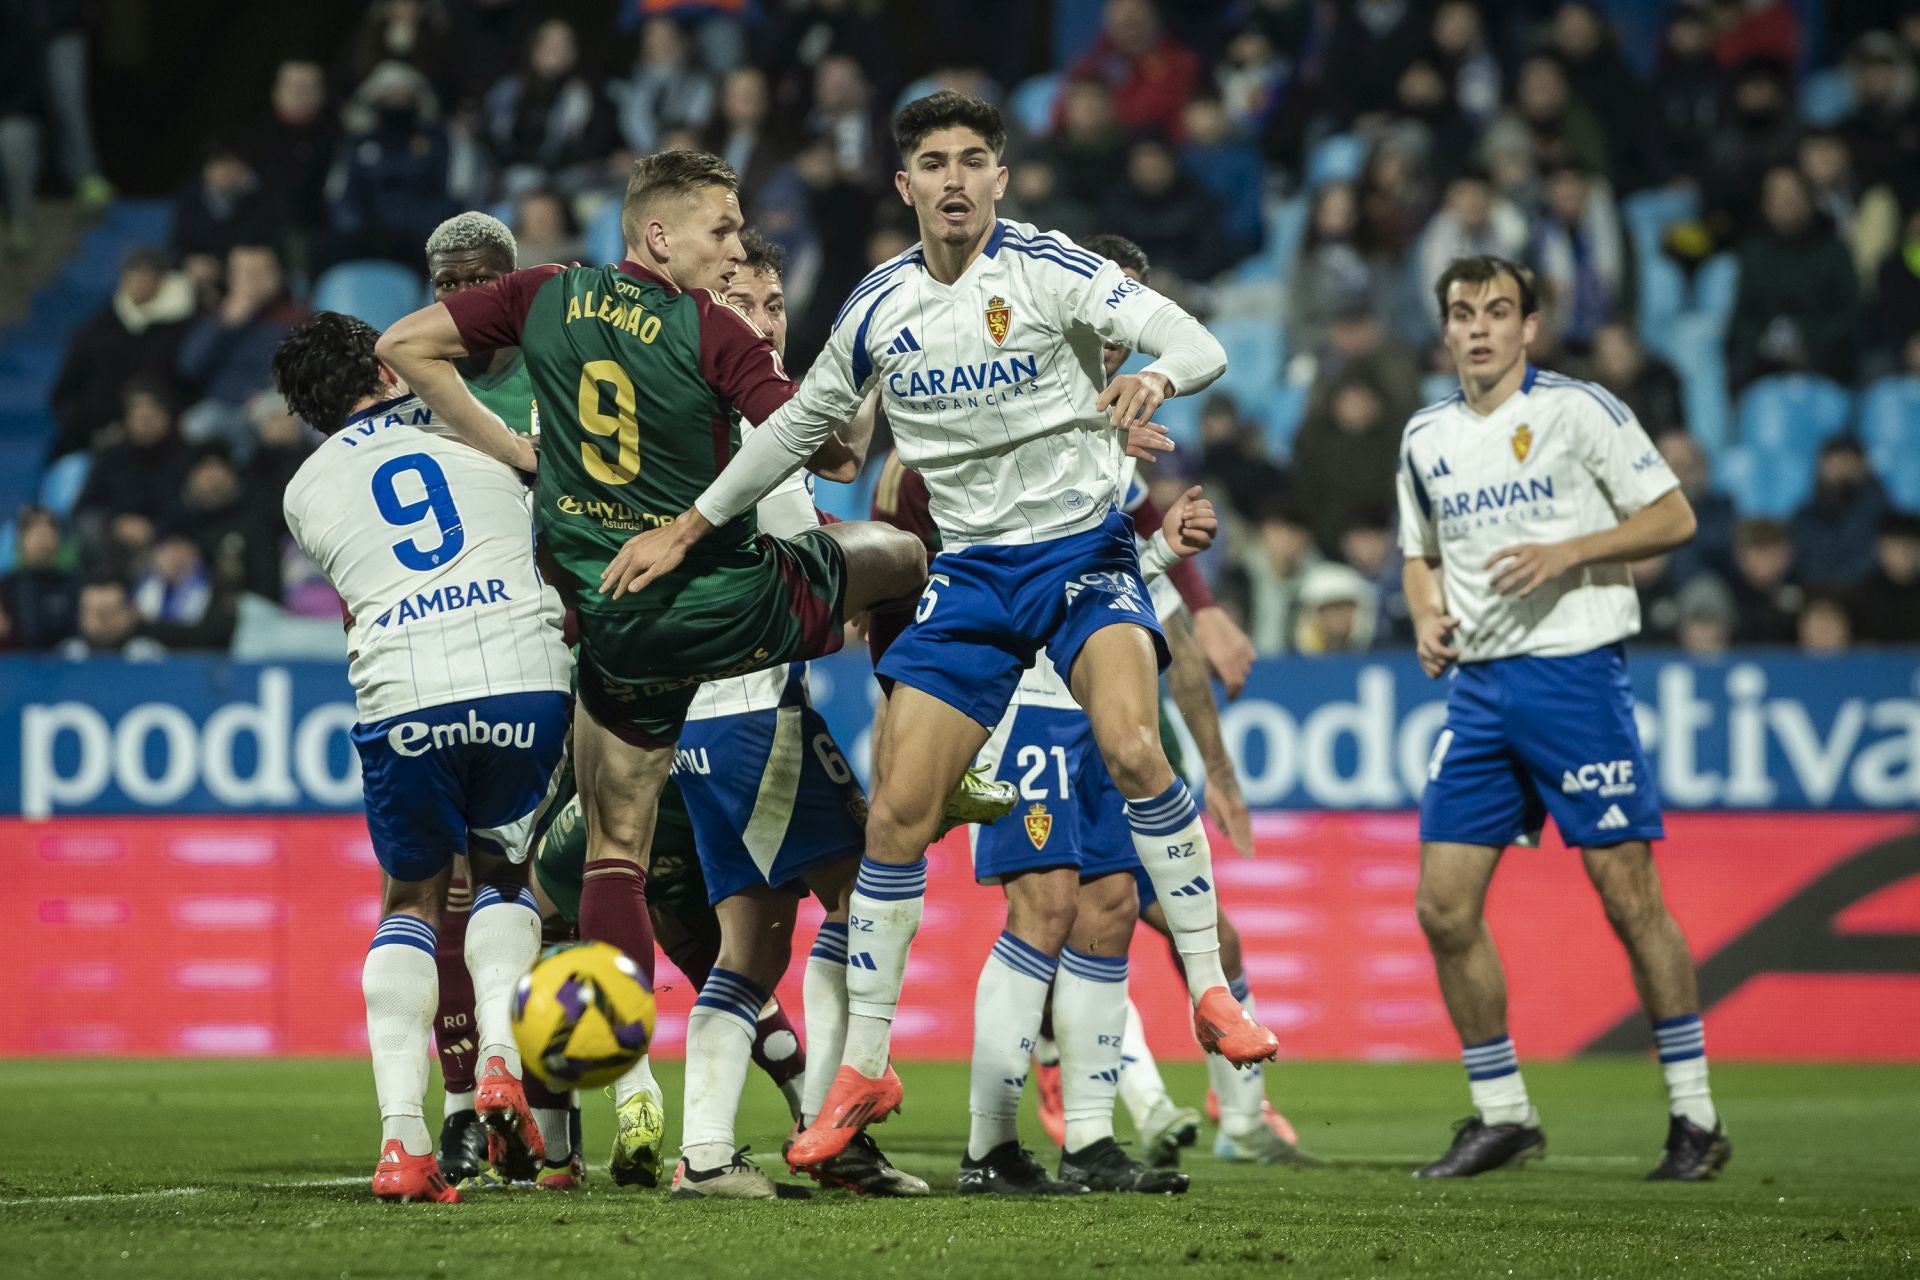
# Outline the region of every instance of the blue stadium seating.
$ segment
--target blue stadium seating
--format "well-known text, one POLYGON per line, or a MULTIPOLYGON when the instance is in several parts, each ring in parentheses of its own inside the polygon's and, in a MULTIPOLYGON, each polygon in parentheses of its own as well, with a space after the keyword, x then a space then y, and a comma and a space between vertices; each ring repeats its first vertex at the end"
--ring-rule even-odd
POLYGON ((42 455, 46 448, 45 439, 36 432, 0 436, 0 514, 4 512, 9 524, 18 508, 34 500, 42 455))
POLYGON ((1740 274, 1738 258, 1732 253, 1724 252, 1710 258, 1699 267, 1694 280, 1694 310, 1715 320, 1718 333, 1723 334, 1737 300, 1740 274))
POLYGON ((1714 319, 1701 313, 1684 313, 1673 320, 1664 353, 1682 379, 1683 408, 1690 432, 1710 456, 1716 456, 1729 443, 1731 411, 1720 331, 1714 319))
POLYGON ((621 200, 608 198, 584 229, 584 248, 592 265, 617 264, 625 257, 624 237, 621 228, 621 200))
POLYGON ((1029 135, 1039 137, 1050 133, 1052 109, 1062 80, 1060 72, 1046 72, 1029 78, 1015 88, 1008 99, 1009 112, 1018 126, 1029 135))
POLYGON ((1740 397, 1738 424, 1740 445, 1772 455, 1812 458, 1822 443, 1847 429, 1852 416, 1852 395, 1846 388, 1828 379, 1812 375, 1797 374, 1766 377, 1751 384, 1740 397))
POLYGON ((1718 483, 1743 516, 1788 519, 1810 494, 1813 486, 1813 468, 1810 456, 1802 465, 1755 446, 1736 444, 1725 451, 1718 464, 1718 483))
POLYGON ((1227 352, 1228 367, 1219 384, 1246 405, 1258 404, 1274 392, 1280 384, 1285 355, 1285 344, 1281 326, 1271 316, 1241 319, 1222 319, 1213 321, 1210 328, 1227 352))
POLYGON ((1264 424, 1267 449, 1278 461, 1291 458, 1291 443, 1304 415, 1310 390, 1309 383, 1283 383, 1260 399, 1246 406, 1251 415, 1264 424))
POLYGON ((1801 84, 1799 110, 1804 123, 1816 127, 1834 126, 1852 110, 1853 102, 1850 79, 1845 68, 1836 66, 1818 70, 1808 74, 1801 84))
POLYGON ((1681 267, 1663 254, 1657 252, 1640 257, 1638 272, 1638 330, 1648 347, 1665 355, 1674 352, 1676 322, 1685 310, 1685 280, 1681 267))
POLYGON ((1309 189, 1315 189, 1329 182, 1351 182, 1359 179, 1365 167, 1369 149, 1368 139, 1359 133, 1343 133, 1329 136, 1312 148, 1307 161, 1303 184, 1309 189))
POLYGON ((38 503, 63 519, 71 512, 85 486, 91 468, 92 454, 81 452, 67 455, 48 467, 39 482, 38 503))
POLYGON ((1920 374, 1882 378, 1864 391, 1859 404, 1858 429, 1869 458, 1896 505, 1906 510, 1920 512, 1920 374))
POLYGON ((1700 197, 1696 191, 1661 188, 1652 188, 1635 193, 1621 202, 1621 209, 1636 252, 1643 262, 1658 253, 1661 239, 1667 226, 1674 222, 1697 216, 1700 211, 1700 197))
POLYGON ((331 268, 317 281, 312 297, 312 309, 340 312, 355 316, 382 331, 400 318, 423 305, 429 295, 421 280, 415 273, 396 263, 370 260, 345 262, 331 268))

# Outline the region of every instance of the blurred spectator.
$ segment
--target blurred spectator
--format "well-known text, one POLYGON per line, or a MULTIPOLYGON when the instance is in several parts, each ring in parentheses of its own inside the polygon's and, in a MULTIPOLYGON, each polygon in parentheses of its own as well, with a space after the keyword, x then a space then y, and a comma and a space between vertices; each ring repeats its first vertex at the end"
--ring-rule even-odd
POLYGON ((1868 341, 1871 372, 1882 373, 1902 369, 1903 353, 1913 339, 1920 334, 1920 205, 1906 215, 1901 242, 1882 264, 1878 274, 1868 341))
POLYGON ((251 451, 253 440, 245 405, 267 382, 273 351, 305 310, 288 293, 276 253, 266 246, 239 246, 228 255, 227 292, 216 311, 204 316, 187 332, 179 348, 178 371, 182 381, 198 401, 181 416, 182 435, 191 442, 223 441, 243 456, 251 451))
POLYGON ((87 582, 80 592, 77 620, 77 633, 60 647, 61 657, 74 661, 103 656, 117 656, 138 661, 153 661, 163 656, 165 651, 160 644, 140 634, 140 618, 130 599, 125 581, 112 577, 100 577, 87 582))
POLYGON ((174 200, 170 246, 196 284, 205 287, 217 282, 228 252, 238 245, 276 244, 279 237, 274 208, 263 191, 258 178, 236 148, 221 141, 209 145, 199 177, 181 190, 174 200))
POLYGON ((1100 216, 1102 227, 1115 229, 1140 245, 1158 267, 1189 280, 1206 280, 1232 263, 1233 248, 1226 235, 1223 213, 1202 185, 1183 172, 1170 146, 1154 137, 1136 140, 1128 154, 1124 181, 1112 189, 1100 216))
POLYGON ((1569 160, 1550 170, 1542 206, 1533 223, 1529 262, 1554 293, 1562 338, 1576 350, 1588 350, 1599 330, 1617 317, 1627 285, 1626 249, 1618 215, 1609 186, 1569 160))
POLYGON ((879 5, 873 0, 815 0, 807 6, 782 6, 770 15, 760 46, 765 52, 762 60, 776 84, 776 100, 786 109, 804 100, 805 86, 811 83, 815 67, 823 58, 840 53, 856 60, 881 101, 889 100, 898 82, 892 78, 899 59, 876 15, 879 5))
MULTIPOLYGON (((581 66, 576 31, 567 21, 555 18, 541 23, 532 36, 522 71, 497 83, 485 96, 485 135, 509 195, 540 185, 573 194, 597 184, 601 176, 602 163, 614 140, 614 122, 606 97, 581 66)), ((679 123, 676 118, 654 122, 656 128, 679 123)), ((711 110, 710 86, 705 104, 711 110)))
POLYGON ((1724 654, 1733 643, 1737 609, 1732 593, 1722 581, 1712 576, 1696 578, 1680 590, 1677 599, 1679 613, 1678 642, 1687 655, 1698 657, 1716 657, 1724 654))
POLYGON ((1060 121, 1045 149, 1059 176, 1063 195, 1083 206, 1095 209, 1106 197, 1115 178, 1125 164, 1129 137, 1115 115, 1114 94, 1101 80, 1083 77, 1068 80, 1058 98, 1060 121))
POLYGON ((1630 564, 1630 573, 1640 601, 1641 627, 1637 637, 1642 643, 1652 645, 1673 645, 1679 643, 1681 619, 1680 590, 1683 584, 1673 569, 1670 555, 1659 555, 1630 564))
MULTIPOLYGON (((931 16, 931 37, 947 65, 934 69, 940 87, 961 88, 948 77, 959 67, 977 68, 976 75, 987 83, 1012 88, 1042 65, 1038 47, 1045 34, 1052 8, 1025 0, 931 0, 923 6, 931 16)), ((917 95, 902 91, 902 98, 917 95)), ((986 99, 998 103, 998 95, 986 99)))
POLYGON ((1053 162, 1043 154, 1020 160, 1011 167, 1008 195, 999 207, 1002 216, 1016 221, 1029 223, 1043 230, 1059 230, 1075 240, 1093 233, 1094 219, 1091 210, 1062 193, 1053 162))
POLYGON ((1596 5, 1585 0, 1569 0, 1556 8, 1548 32, 1548 47, 1557 57, 1573 98, 1592 114, 1603 133, 1620 143, 1608 149, 1613 181, 1625 190, 1637 187, 1645 178, 1646 149, 1641 143, 1646 128, 1645 89, 1634 79, 1620 51, 1617 34, 1596 5))
POLYGON ((1775 166, 1793 163, 1796 126, 1793 89, 1787 68, 1773 62, 1753 61, 1736 68, 1730 114, 1713 136, 1711 154, 1704 170, 1705 229, 1712 237, 1710 249, 1737 243, 1760 223, 1758 207, 1766 173, 1775 166))
POLYGON ((876 189, 897 168, 890 134, 876 117, 871 86, 858 61, 849 55, 835 54, 822 58, 815 68, 812 111, 807 121, 810 134, 829 148, 841 180, 876 189))
POLYGON ((81 0, 45 0, 40 7, 45 22, 38 45, 41 56, 50 128, 48 151, 72 193, 85 208, 97 209, 112 201, 114 190, 100 171, 90 115, 89 62, 89 6, 81 0))
POLYGON ((135 381, 126 386, 118 440, 97 445, 88 478, 75 506, 76 525, 89 561, 119 567, 151 545, 159 522, 167 515, 188 461, 165 389, 158 383, 135 381))
POLYGON ((1228 509, 1244 518, 1252 518, 1269 498, 1286 487, 1286 474, 1269 455, 1261 426, 1244 420, 1239 406, 1229 392, 1211 391, 1202 404, 1200 426, 1203 448, 1201 474, 1206 483, 1225 496, 1228 509))
POLYGON ((343 84, 358 85, 380 65, 390 61, 407 64, 421 73, 438 93, 456 92, 452 23, 441 0, 373 0, 350 38, 340 65, 343 84))
POLYGON ((1489 44, 1479 5, 1470 0, 1445 0, 1434 9, 1430 30, 1431 54, 1437 59, 1458 109, 1477 127, 1489 123, 1501 108, 1503 71, 1489 44))
MULTIPOLYGON (((1429 221, 1416 248, 1415 270, 1423 298, 1427 288, 1456 258, 1490 254, 1518 261, 1525 253, 1528 236, 1527 218, 1507 200, 1496 196, 1485 172, 1475 171, 1457 177, 1447 186, 1445 202, 1429 221)), ((1431 308, 1422 306, 1426 332, 1437 333, 1439 320, 1431 308)))
POLYGON ((1630 326, 1622 321, 1602 326, 1593 336, 1587 372, 1627 404, 1651 437, 1658 438, 1669 431, 1685 432, 1686 421, 1682 388, 1678 374, 1668 362, 1648 352, 1630 326))
POLYGON ((1432 209, 1431 186, 1414 149, 1404 140, 1388 134, 1370 148, 1360 182, 1360 209, 1365 241, 1376 251, 1392 261, 1401 261, 1418 239, 1432 209))
POLYGON ((446 0, 458 54, 454 65, 455 83, 450 86, 450 101, 478 101, 492 85, 513 71, 527 42, 527 32, 538 15, 519 0, 446 0))
POLYGON ((1197 54, 1162 31, 1159 15, 1151 0, 1106 0, 1102 29, 1089 49, 1068 66, 1069 79, 1096 79, 1111 88, 1117 120, 1130 129, 1155 131, 1175 143, 1183 137, 1183 108, 1201 80, 1201 65, 1197 54))
POLYGON ((1235 561, 1223 576, 1223 596, 1243 620, 1258 653, 1268 656, 1290 652, 1295 648, 1294 634, 1299 617, 1299 595, 1307 573, 1321 563, 1304 513, 1277 490, 1267 493, 1256 511, 1256 537, 1235 544, 1235 561))
POLYGON ((1803 653, 1820 656, 1846 652, 1852 647, 1853 631, 1850 617, 1842 599, 1832 594, 1818 593, 1808 596, 1796 621, 1797 644, 1803 653))
POLYGON ((1373 511, 1392 499, 1394 475, 1406 416, 1392 413, 1380 391, 1361 374, 1350 372, 1340 375, 1309 409, 1294 439, 1293 487, 1309 518, 1317 546, 1325 557, 1339 557, 1343 535, 1363 513, 1373 511))
POLYGON ((1693 538, 1670 553, 1673 579, 1682 586, 1705 574, 1729 577, 1735 572, 1733 550, 1736 515, 1731 498, 1712 487, 1707 454, 1685 429, 1676 427, 1653 434, 1658 449, 1680 483, 1681 490, 1695 513, 1696 530, 1693 538))
POLYGON ((1847 58, 1853 108, 1839 128, 1851 147, 1861 180, 1868 185, 1884 181, 1895 182, 1904 202, 1911 204, 1920 193, 1920 176, 1914 173, 1915 160, 1920 157, 1920 101, 1912 52, 1888 32, 1870 32, 1857 41, 1847 58))
POLYGON ((1806 182, 1797 169, 1782 164, 1767 171, 1763 189, 1764 226, 1741 243, 1739 288, 1727 339, 1729 383, 1736 389, 1764 374, 1786 370, 1815 372, 1844 382, 1852 372, 1858 291, 1852 260, 1833 230, 1816 214, 1806 182))
POLYGON ((788 160, 787 148, 771 112, 770 90, 765 73, 754 67, 740 67, 728 73, 722 82, 717 116, 708 139, 708 149, 723 157, 740 176, 742 198, 752 209, 761 189, 788 160))
POLYGON ((1319 78, 1321 99, 1335 127, 1344 130, 1382 115, 1394 100, 1395 88, 1408 64, 1420 53, 1426 39, 1425 6, 1405 0, 1358 0, 1338 7, 1322 53, 1319 78))
POLYGON ((1855 590, 1852 600, 1857 638, 1867 644, 1920 644, 1920 515, 1890 511, 1881 522, 1875 548, 1875 564, 1872 573, 1855 590))
POLYGON ((1263 237, 1263 201, 1265 178, 1260 155, 1250 143, 1235 134, 1219 99, 1205 96, 1190 101, 1185 111, 1186 140, 1179 152, 1182 169, 1197 179, 1224 213, 1224 229, 1227 239, 1221 255, 1234 263, 1259 250, 1263 237))
POLYGON ((50 649, 74 634, 80 586, 71 549, 66 546, 56 517, 44 508, 30 507, 21 510, 16 526, 17 537, 14 567, 0 582, 0 611, 5 614, 9 628, 0 643, 30 650, 50 649))
POLYGON ((1654 78, 1646 88, 1651 104, 1648 139, 1653 154, 1651 177, 1665 183, 1698 183, 1706 171, 1719 130, 1730 111, 1731 83, 1727 70, 1714 53, 1711 17, 1703 0, 1677 4, 1666 23, 1654 78))
POLYGON ((705 130, 715 115, 716 97, 714 81, 707 72, 693 65, 688 40, 674 19, 655 16, 642 25, 640 56, 628 77, 609 83, 609 92, 617 106, 619 132, 629 150, 643 156, 659 149, 662 132, 674 129, 705 130))
POLYGON ((355 93, 346 113, 348 126, 340 193, 332 208, 333 243, 327 258, 329 262, 358 257, 386 258, 413 267, 418 265, 420 247, 436 226, 455 211, 449 192, 450 138, 440 119, 437 101, 426 79, 410 66, 392 61, 380 64, 355 93))
POLYGON ((1397 111, 1386 135, 1403 142, 1414 152, 1422 169, 1443 183, 1449 181, 1468 167, 1478 136, 1477 128, 1455 105, 1447 81, 1433 60, 1423 57, 1409 63, 1396 88, 1397 111))
POLYGON ((108 304, 84 321, 69 336, 59 372, 50 393, 50 407, 58 427, 47 454, 49 460, 88 448, 95 433, 117 419, 123 408, 122 391, 129 377, 172 378, 177 350, 195 306, 194 288, 184 275, 167 270, 165 255, 156 248, 131 249, 122 263, 118 286, 108 304))
POLYGON ((1349 566, 1337 563, 1321 563, 1305 571, 1300 585, 1294 639, 1297 652, 1307 657, 1362 652, 1371 645, 1378 609, 1372 588, 1349 566))
POLYGON ((245 150, 247 161, 258 176, 261 190, 277 225, 312 232, 326 223, 326 185, 339 137, 337 121, 327 108, 328 96, 323 72, 318 62, 291 60, 279 64, 271 92, 271 114, 253 130, 245 150))
POLYGON ((579 227, 567 202, 552 192, 535 189, 520 196, 515 219, 514 232, 521 258, 526 264, 557 263, 566 264, 583 260, 585 253, 579 227))
POLYGON ((1825 442, 1819 452, 1814 493, 1792 518, 1791 527, 1799 581, 1810 587, 1846 589, 1864 580, 1872 571, 1875 558, 1875 539, 1889 505, 1883 488, 1869 467, 1859 441, 1843 436, 1825 442))
POLYGON ((1796 65, 1801 55, 1801 43, 1798 19, 1789 0, 1716 0, 1719 22, 1715 49, 1722 61, 1731 64, 1752 58, 1767 58, 1789 66, 1796 65))
POLYGON ((706 67, 718 77, 734 69, 747 60, 747 18, 756 7, 745 0, 622 0, 622 29, 626 29, 627 12, 649 21, 669 18, 691 32, 706 67))
MULTIPOLYGON (((1223 106, 1234 129, 1248 137, 1261 137, 1271 116, 1280 108, 1292 89, 1298 66, 1292 58, 1278 50, 1266 32, 1257 27, 1237 33, 1229 42, 1224 59, 1215 69, 1214 76, 1223 106)), ((1308 7, 1303 3, 1292 7, 1302 10, 1308 7)))
POLYGON ((1310 356, 1313 374, 1309 405, 1310 413, 1326 399, 1328 391, 1344 376, 1361 380, 1376 389, 1384 402, 1388 417, 1403 425, 1422 402, 1420 391, 1420 361, 1418 355, 1402 343, 1390 340, 1385 329, 1374 316, 1372 303, 1352 298, 1335 313, 1324 347, 1310 356))
MULTIPOLYGON (((278 602, 282 596, 280 543, 286 532, 278 503, 259 500, 259 494, 279 492, 259 485, 243 485, 242 475, 223 449, 204 449, 187 471, 174 512, 175 527, 195 540, 200 556, 216 583, 225 588, 246 590, 278 602)), ((276 460, 256 458, 249 466, 249 475, 270 482, 286 471, 276 460)))
POLYGON ((1833 223, 1850 252, 1863 288, 1871 288, 1883 259, 1891 252, 1900 238, 1900 208, 1892 190, 1885 185, 1865 186, 1856 175, 1849 146, 1838 132, 1828 130, 1808 132, 1801 138, 1798 151, 1798 166, 1810 189, 1816 208, 1833 223))
POLYGON ((186 532, 175 530, 160 537, 154 547, 146 570, 137 581, 132 593, 132 601, 142 620, 149 625, 164 624, 183 629, 196 627, 206 615, 212 598, 212 585, 197 544, 186 532))
POLYGON ((1357 189, 1350 183, 1328 182, 1315 191, 1303 241, 1288 281, 1285 329, 1291 346, 1301 351, 1318 352, 1337 316, 1356 307, 1367 310, 1384 326, 1392 321, 1396 294, 1395 265, 1369 245, 1361 218, 1357 189))
POLYGON ((1750 518, 1737 522, 1734 537, 1735 576, 1730 585, 1734 607, 1733 642, 1738 645, 1788 645, 1795 640, 1795 619, 1805 595, 1790 579, 1795 559, 1789 530, 1786 524, 1772 519, 1750 518))
POLYGON ((39 179, 40 119, 44 109, 44 71, 39 54, 41 35, 33 7, 23 3, 0 4, 0 201, 6 220, 0 248, 13 257, 26 257, 34 243, 34 198, 39 179))
MULTIPOLYGON (((1551 55, 1535 55, 1522 64, 1515 85, 1514 107, 1491 126, 1485 144, 1490 149, 1496 148, 1503 132, 1527 139, 1537 168, 1543 170, 1570 160, 1592 173, 1611 174, 1610 159, 1611 151, 1607 133, 1590 108, 1574 98, 1563 65, 1551 55)), ((1630 124, 1619 122, 1623 138, 1631 138, 1630 124)))
POLYGON ((1341 560, 1367 583, 1376 606, 1371 644, 1411 642, 1414 631, 1402 581, 1403 560, 1394 537, 1394 515, 1389 503, 1359 512, 1341 537, 1341 560))

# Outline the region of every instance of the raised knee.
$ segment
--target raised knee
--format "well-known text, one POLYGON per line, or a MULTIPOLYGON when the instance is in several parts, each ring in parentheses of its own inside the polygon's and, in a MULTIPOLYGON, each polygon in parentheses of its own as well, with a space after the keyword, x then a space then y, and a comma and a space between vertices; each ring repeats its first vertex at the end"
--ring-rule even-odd
POLYGON ((1416 901, 1416 913, 1420 926, 1434 949, 1446 952, 1464 950, 1478 937, 1482 924, 1479 914, 1466 905, 1444 901, 1421 894, 1416 901))
POLYGON ((1150 798, 1166 788, 1165 777, 1170 770, 1157 737, 1151 737, 1142 731, 1138 734, 1127 734, 1105 754, 1105 761, 1114 783, 1124 796, 1137 799, 1150 798))

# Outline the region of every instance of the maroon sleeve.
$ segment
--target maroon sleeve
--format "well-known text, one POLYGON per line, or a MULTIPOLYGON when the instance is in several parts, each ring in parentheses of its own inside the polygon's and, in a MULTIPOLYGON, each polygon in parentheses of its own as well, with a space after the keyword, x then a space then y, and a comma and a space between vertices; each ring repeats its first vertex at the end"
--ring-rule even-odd
POLYGON ((744 314, 711 291, 697 289, 692 295, 700 309, 700 343, 702 374, 708 384, 755 426, 763 422, 797 392, 797 384, 788 375, 770 340, 756 329, 744 314))
POLYGON ((455 293, 442 300, 452 316, 464 345, 470 353, 518 346, 534 296, 542 284, 566 268, 556 264, 547 264, 509 273, 488 285, 455 293))
MULTIPOLYGON (((1166 574, 1190 612, 1196 613, 1203 609, 1215 606, 1217 602, 1193 558, 1177 558, 1166 574)), ((1166 515, 1150 497, 1143 499, 1132 513, 1136 529, 1144 538, 1162 529, 1166 515)))

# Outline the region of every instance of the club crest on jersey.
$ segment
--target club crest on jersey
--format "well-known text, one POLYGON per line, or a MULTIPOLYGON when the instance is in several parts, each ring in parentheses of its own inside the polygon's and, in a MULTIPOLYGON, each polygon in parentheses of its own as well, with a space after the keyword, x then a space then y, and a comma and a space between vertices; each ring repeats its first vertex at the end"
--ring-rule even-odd
POLYGON ((1043 849, 1050 836, 1053 819, 1044 804, 1036 802, 1032 804, 1023 819, 1025 831, 1031 843, 1036 850, 1043 849))
POLYGON ((1531 451, 1532 434, 1527 423, 1521 423, 1515 430, 1511 438, 1511 445, 1516 461, 1524 463, 1531 451))
POLYGON ((989 298, 985 312, 985 318, 988 335, 997 346, 1003 344, 1010 330, 1011 316, 1011 308, 1003 298, 997 295, 989 298))

